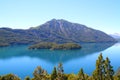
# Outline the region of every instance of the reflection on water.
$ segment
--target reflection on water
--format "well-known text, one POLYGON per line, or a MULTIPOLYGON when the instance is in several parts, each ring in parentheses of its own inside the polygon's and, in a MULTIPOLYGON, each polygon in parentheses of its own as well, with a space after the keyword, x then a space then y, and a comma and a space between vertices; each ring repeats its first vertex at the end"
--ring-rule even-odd
MULTIPOLYGON (((40 50, 28 50, 28 45, 13 45, 15 46, 4 47, 0 48, 0 74, 13 73, 23 78, 27 75, 32 76, 32 73, 36 66, 40 65, 50 73, 54 66, 55 66, 60 62, 62 62, 66 73, 76 73, 78 72, 80 68, 84 68, 84 70, 87 74, 91 74, 95 67, 95 62, 99 54, 97 54, 101 52, 105 53, 102 55, 106 56, 107 55, 106 53, 110 51, 110 52, 115 53, 113 52, 118 51, 114 45, 113 47, 114 43, 81 43, 82 48, 78 50, 48 50, 44 49, 40 50)), ((113 55, 109 55, 110 57, 113 61, 113 63, 115 63, 116 59, 118 59, 116 55, 115 60, 113 55)), ((115 64, 113 65, 115 65, 118 66, 115 64)))
POLYGON ((0 49, 0 54, 1 52, 0 56, 0 59, 7 59, 13 57, 17 57, 26 56, 38 58, 49 61, 49 62, 53 63, 62 62, 69 61, 69 60, 78 58, 83 57, 87 55, 88 55, 98 52, 102 51, 108 48, 114 44, 115 43, 83 43, 81 44, 82 48, 83 49, 75 50, 48 50, 44 49, 40 50, 28 50, 27 47, 28 47, 27 45, 23 45, 19 46, 18 45, 14 46, 12 46, 5 48, 5 47, 0 49))

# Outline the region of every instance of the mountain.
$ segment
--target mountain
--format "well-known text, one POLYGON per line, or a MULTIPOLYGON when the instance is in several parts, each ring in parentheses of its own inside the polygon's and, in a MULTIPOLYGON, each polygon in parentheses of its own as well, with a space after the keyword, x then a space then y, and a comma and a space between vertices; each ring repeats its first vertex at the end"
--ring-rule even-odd
POLYGON ((27 30, 17 29, 3 28, 0 28, 0 43, 13 44, 25 44, 34 43, 35 41, 39 41, 34 35, 31 31, 27 30))
POLYGON ((111 36, 116 39, 116 40, 120 42, 120 33, 113 33, 115 34, 110 34, 110 36, 111 36))
POLYGON ((68 21, 62 19, 56 20, 57 19, 53 19, 41 25, 36 27, 32 27, 29 29, 24 30, 20 29, 1 28, 0 29, 0 43, 13 44, 28 44, 37 43, 42 41, 47 42, 56 42, 60 43, 67 42, 116 42, 116 40, 110 36, 105 33, 101 31, 90 28, 87 27, 87 26, 80 24, 76 23, 72 23, 68 21))

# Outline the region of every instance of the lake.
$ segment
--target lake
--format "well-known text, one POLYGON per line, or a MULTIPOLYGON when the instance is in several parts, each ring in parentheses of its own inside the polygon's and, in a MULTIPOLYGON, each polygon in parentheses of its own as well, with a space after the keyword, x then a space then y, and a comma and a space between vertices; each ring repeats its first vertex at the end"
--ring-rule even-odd
POLYGON ((28 47, 30 45, 17 45, 6 47, 1 47, 0 50, 0 75, 11 73, 18 75, 19 77, 23 79, 26 75, 27 76, 33 77, 32 74, 34 70, 37 66, 41 66, 43 69, 47 70, 48 73, 51 73, 53 69, 53 67, 58 65, 59 62, 62 62, 63 64, 64 69, 65 73, 75 73, 77 74, 81 67, 82 68, 83 68, 85 73, 91 75, 91 74, 95 68, 95 63, 97 58, 100 53, 103 53, 104 58, 107 57, 109 57, 113 66, 114 70, 116 71, 120 65, 120 43, 112 44, 114 43, 81 43, 82 49, 76 50, 48 50, 44 49, 38 50, 29 50, 28 47))

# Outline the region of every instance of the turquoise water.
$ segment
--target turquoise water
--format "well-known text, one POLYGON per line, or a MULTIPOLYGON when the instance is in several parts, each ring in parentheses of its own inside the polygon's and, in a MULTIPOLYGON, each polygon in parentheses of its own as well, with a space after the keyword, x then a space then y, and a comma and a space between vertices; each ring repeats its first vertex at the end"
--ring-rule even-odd
POLYGON ((57 66, 59 62, 62 62, 63 64, 64 69, 65 73, 76 73, 81 69, 79 68, 83 68, 85 72, 86 73, 90 75, 92 75, 91 74, 95 68, 95 62, 97 58, 100 53, 103 53, 104 58, 107 57, 109 57, 111 61, 111 63, 114 67, 114 70, 118 70, 117 69, 120 65, 120 43, 112 44, 114 43, 81 43, 82 47, 82 49, 78 50, 55 50, 55 51, 43 49, 41 50, 30 50, 28 49, 28 45, 17 45, 6 47, 1 47, 0 50, 0 75, 11 73, 15 74, 22 78, 23 79, 24 77, 30 75, 28 76, 32 77, 32 74, 35 68, 40 65, 44 69, 48 71, 48 73, 52 73, 50 72, 52 71, 54 66, 57 66))

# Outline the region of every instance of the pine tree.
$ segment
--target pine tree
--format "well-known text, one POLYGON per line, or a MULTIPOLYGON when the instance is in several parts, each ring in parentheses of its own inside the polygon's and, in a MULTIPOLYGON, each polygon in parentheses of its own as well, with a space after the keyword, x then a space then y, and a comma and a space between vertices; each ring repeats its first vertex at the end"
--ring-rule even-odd
POLYGON ((57 70, 58 68, 58 73, 63 74, 64 72, 62 63, 59 63, 58 66, 57 70))
POLYGON ((81 68, 78 74, 78 80, 85 80, 85 77, 83 69, 81 68))
POLYGON ((109 58, 107 57, 105 61, 105 66, 104 64, 105 72, 105 80, 113 80, 114 71, 112 66, 111 66, 109 58))
POLYGON ((93 78, 96 80, 104 80, 104 73, 105 75, 104 66, 104 60, 102 54, 103 53, 101 53, 98 58, 98 60, 96 60, 96 68, 93 73, 93 78))
POLYGON ((59 75, 57 76, 62 76, 62 75, 64 72, 63 68, 62 63, 59 63, 58 66, 57 70, 59 75))
POLYGON ((58 73, 57 77, 58 75, 57 80, 67 80, 66 75, 65 77, 64 72, 62 64, 63 63, 59 63, 58 65, 57 72, 58 73))
POLYGON ((36 80, 45 80, 47 75, 47 72, 39 66, 35 69, 35 70, 33 74, 35 79, 36 80))
POLYGON ((51 76, 51 80, 55 80, 57 77, 57 71, 55 66, 54 69, 52 72, 51 76))
POLYGON ((62 64, 63 63, 59 63, 58 66, 57 70, 58 74, 58 79, 62 79, 63 73, 64 72, 62 64))

